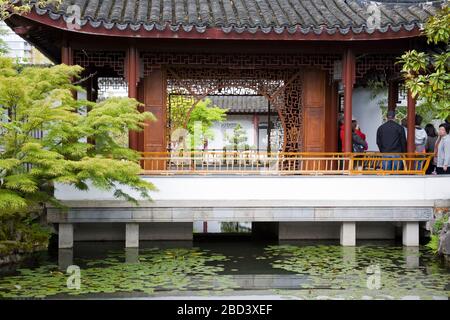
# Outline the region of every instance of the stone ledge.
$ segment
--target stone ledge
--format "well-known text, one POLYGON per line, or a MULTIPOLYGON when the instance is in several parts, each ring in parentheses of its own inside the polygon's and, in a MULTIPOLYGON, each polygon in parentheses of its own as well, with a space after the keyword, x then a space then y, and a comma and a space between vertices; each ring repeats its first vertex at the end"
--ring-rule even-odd
POLYGON ((288 221, 338 221, 427 221, 432 219, 433 213, 433 207, 403 207, 399 208, 385 207, 370 208, 364 207, 341 207, 329 208, 293 207, 240 208, 236 207, 230 208, 206 208, 202 207, 180 208, 128 208, 124 210, 117 208, 100 208, 72 208, 65 212, 55 208, 49 208, 47 216, 48 222, 55 223, 81 223, 104 222, 183 222, 206 221, 288 221))
MULTIPOLYGON (((65 200, 61 202, 69 208, 127 208, 131 209, 140 208, 191 208, 195 207, 216 208, 237 208, 248 207, 252 208, 295 207, 302 207, 317 208, 322 207, 326 208, 347 207, 369 208, 376 207, 450 207, 450 200, 218 200, 207 200, 196 199, 192 200, 166 200, 144 201, 139 201, 139 207, 129 202, 121 200, 65 200)), ((55 208, 50 205, 49 208, 55 208)))

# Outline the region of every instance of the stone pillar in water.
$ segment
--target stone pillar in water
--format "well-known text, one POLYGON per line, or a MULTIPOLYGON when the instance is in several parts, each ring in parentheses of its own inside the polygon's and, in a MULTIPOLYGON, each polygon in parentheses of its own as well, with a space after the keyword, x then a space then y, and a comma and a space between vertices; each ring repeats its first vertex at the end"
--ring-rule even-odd
POLYGON ((340 232, 340 244, 343 246, 355 246, 356 244, 356 223, 354 222, 342 222, 340 232))
POLYGON ((409 222, 409 221, 403 223, 403 234, 402 232, 403 244, 405 246, 419 246, 419 222, 415 221, 413 222, 409 222))
POLYGON ((139 224, 135 223, 127 223, 126 226, 126 234, 125 236, 126 248, 138 248, 139 246, 139 224))
POLYGON ((60 249, 67 248, 73 248, 73 224, 67 223, 61 223, 59 224, 58 237, 58 246, 60 249))

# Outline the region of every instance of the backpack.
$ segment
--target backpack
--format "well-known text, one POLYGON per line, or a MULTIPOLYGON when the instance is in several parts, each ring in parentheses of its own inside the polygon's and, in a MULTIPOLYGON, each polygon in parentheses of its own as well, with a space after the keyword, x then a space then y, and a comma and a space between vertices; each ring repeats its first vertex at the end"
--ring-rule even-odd
POLYGON ((356 143, 353 143, 353 152, 357 153, 361 153, 364 152, 364 146, 356 143))

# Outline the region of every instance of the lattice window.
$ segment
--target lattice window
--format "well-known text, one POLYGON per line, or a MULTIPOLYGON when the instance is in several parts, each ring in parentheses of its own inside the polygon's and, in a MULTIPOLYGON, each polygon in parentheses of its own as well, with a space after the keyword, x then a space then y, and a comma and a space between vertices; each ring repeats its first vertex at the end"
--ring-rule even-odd
POLYGON ((393 75, 400 75, 401 65, 396 63, 398 57, 397 55, 387 54, 382 55, 380 54, 367 54, 357 57, 356 62, 356 71, 355 75, 356 79, 360 79, 364 78, 369 71, 371 72, 373 71, 382 72, 392 76, 393 75))
POLYGON ((332 55, 303 54, 289 55, 278 55, 262 54, 258 55, 244 54, 207 54, 185 53, 160 53, 142 52, 141 55, 144 71, 144 76, 149 74, 152 70, 154 66, 181 66, 193 68, 199 67, 216 68, 226 68, 243 70, 247 69, 250 73, 258 69, 270 69, 308 67, 315 67, 328 71, 331 76, 334 66, 334 62, 341 59, 341 55, 334 54, 332 55))
POLYGON ((110 75, 113 73, 117 76, 124 77, 125 73, 125 52, 117 51, 96 51, 76 50, 74 53, 74 64, 79 65, 86 69, 104 69, 109 71, 110 75))

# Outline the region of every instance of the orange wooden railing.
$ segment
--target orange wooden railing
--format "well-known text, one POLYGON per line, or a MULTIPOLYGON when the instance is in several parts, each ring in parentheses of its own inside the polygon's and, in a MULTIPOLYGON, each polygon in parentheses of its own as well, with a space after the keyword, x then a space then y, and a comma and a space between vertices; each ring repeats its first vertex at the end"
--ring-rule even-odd
POLYGON ((432 158, 433 154, 386 154, 374 152, 358 153, 292 153, 280 152, 272 153, 253 151, 179 151, 175 152, 147 152, 142 154, 141 163, 143 169, 141 174, 158 174, 167 175, 174 174, 178 175, 183 174, 221 174, 244 175, 388 175, 392 174, 407 175, 424 175, 432 158))

